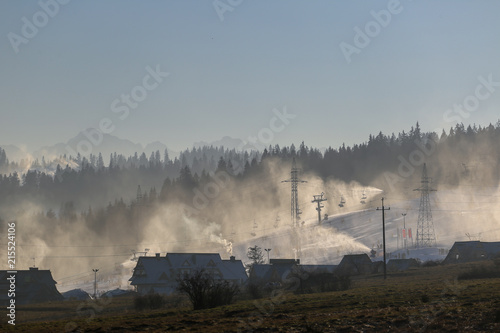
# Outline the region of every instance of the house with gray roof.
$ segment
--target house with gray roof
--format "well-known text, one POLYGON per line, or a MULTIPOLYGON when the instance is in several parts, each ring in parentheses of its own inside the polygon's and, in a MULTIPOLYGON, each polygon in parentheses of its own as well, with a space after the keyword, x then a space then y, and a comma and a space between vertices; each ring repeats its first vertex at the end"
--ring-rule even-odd
POLYGON ((177 279, 182 276, 191 274, 202 269, 213 276, 214 279, 219 279, 229 281, 241 286, 247 281, 247 275, 245 269, 241 260, 237 260, 232 255, 229 260, 222 260, 219 253, 168 253, 162 257, 158 252, 154 257, 144 256, 139 258, 132 276, 129 280, 139 294, 143 295, 148 293, 171 294, 175 292, 178 284, 177 279))
POLYGON ((256 264, 251 266, 249 277, 249 281, 254 284, 265 285, 269 283, 282 283, 293 274, 297 276, 311 276, 326 273, 333 273, 337 266, 335 265, 301 265, 299 259, 270 259, 270 264, 256 264))
MULTIPOLYGON (((38 268, 32 267, 28 270, 17 270, 15 277, 15 300, 17 305, 40 303, 52 301, 60 301, 64 299, 57 289, 56 286, 57 282, 53 278, 50 270, 39 270, 38 268)), ((3 270, 0 273, 0 304, 5 305, 9 302, 8 293, 10 281, 6 279, 13 275, 7 271, 3 270)))
POLYGON ((336 274, 341 275, 360 275, 369 274, 373 272, 373 265, 370 259, 367 254, 352 254, 348 255, 345 255, 339 264, 335 271, 336 274))
POLYGON ((270 259, 270 264, 255 264, 251 266, 249 273, 249 278, 251 283, 257 284, 261 284, 279 282, 283 282, 292 272, 295 267, 300 264, 300 260, 290 259, 270 259))
POLYGON ((464 241, 460 242, 455 242, 445 259, 443 260, 443 264, 463 263, 470 262, 492 259, 500 255, 500 242, 492 242, 470 241, 464 241))

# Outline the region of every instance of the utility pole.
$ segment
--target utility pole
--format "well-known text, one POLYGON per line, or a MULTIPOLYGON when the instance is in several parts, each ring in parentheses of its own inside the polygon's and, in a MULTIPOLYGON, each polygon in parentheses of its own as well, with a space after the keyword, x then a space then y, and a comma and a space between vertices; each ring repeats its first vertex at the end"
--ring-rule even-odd
POLYGON ((97 299, 97 282, 96 275, 99 270, 100 269, 92 269, 92 271, 93 271, 95 275, 94 290, 94 299, 97 299))
POLYGON ((270 251, 273 249, 269 248, 265 248, 267 249, 263 249, 267 252, 268 260, 268 264, 270 264, 270 251))
POLYGON ((405 220, 407 213, 402 213, 402 215, 404 218, 403 236, 403 247, 406 251, 407 247, 407 240, 406 240, 408 236, 407 233, 407 232, 405 224, 405 220))
POLYGON ((382 206, 381 208, 377 207, 377 210, 381 210, 382 212, 382 217, 383 237, 383 251, 384 271, 384 278, 385 280, 387 276, 386 273, 386 248, 385 229, 385 210, 390 210, 390 207, 387 207, 387 209, 384 205, 384 198, 382 198, 382 206))
POLYGON ((312 203, 317 203, 317 207, 316 209, 318 212, 318 223, 321 224, 321 208, 325 208, 324 207, 320 202, 327 201, 327 198, 323 198, 324 194, 325 193, 321 193, 321 195, 314 195, 314 201, 313 199, 312 203))

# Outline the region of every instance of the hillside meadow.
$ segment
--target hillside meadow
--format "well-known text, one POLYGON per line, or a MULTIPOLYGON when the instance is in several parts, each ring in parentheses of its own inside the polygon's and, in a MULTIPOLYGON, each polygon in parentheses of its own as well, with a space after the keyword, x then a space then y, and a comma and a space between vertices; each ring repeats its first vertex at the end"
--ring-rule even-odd
POLYGON ((496 273, 487 278, 460 280, 456 279, 461 273, 494 269, 493 262, 415 268, 405 272, 389 273, 385 281, 382 274, 354 277, 351 289, 345 291, 309 294, 277 293, 270 297, 254 300, 242 293, 234 304, 213 309, 193 311, 185 298, 177 296, 168 298, 165 307, 159 310, 135 311, 133 297, 116 298, 94 302, 71 301, 22 306, 18 307, 16 327, 7 324, 7 319, 0 324, 1 332, 155 332, 174 331, 197 332, 390 332, 433 332, 500 331, 500 276, 496 273))

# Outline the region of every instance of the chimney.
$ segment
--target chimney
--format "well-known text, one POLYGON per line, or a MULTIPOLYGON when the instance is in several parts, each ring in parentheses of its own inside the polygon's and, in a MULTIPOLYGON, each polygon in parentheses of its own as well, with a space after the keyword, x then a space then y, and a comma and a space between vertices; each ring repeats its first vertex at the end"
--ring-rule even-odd
POLYGON ((160 253, 156 253, 155 255, 158 260, 160 257, 160 253))
POLYGON ((235 262, 235 256, 230 256, 230 260, 231 262, 235 262))

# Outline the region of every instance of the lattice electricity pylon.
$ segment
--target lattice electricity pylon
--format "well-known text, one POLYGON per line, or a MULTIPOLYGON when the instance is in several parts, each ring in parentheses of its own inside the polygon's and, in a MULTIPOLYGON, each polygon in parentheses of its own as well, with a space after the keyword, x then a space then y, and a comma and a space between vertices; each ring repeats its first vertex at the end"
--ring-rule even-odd
POLYGON ((136 198, 137 202, 137 204, 140 204, 142 200, 143 196, 143 194, 141 190, 141 186, 139 185, 138 185, 136 198))
POLYGON ((300 171, 296 166, 295 158, 293 158, 291 171, 291 175, 290 179, 281 182, 291 182, 291 211, 292 233, 292 243, 294 247, 294 254, 295 258, 300 257, 301 255, 301 248, 300 235, 298 231, 298 227, 300 226, 300 216, 302 212, 299 207, 298 194, 298 183, 306 183, 306 181, 301 180, 298 175, 300 171))
POLYGON ((298 175, 300 171, 296 166, 295 158, 293 158, 291 171, 291 175, 290 179, 281 182, 291 182, 291 215, 292 227, 298 227, 300 224, 300 216, 302 212, 299 207, 298 194, 298 184, 307 182, 299 179, 298 175))
POLYGON ((426 164, 424 162, 421 183, 421 187, 417 189, 414 189, 414 191, 420 191, 421 193, 419 212, 417 224, 417 234, 416 247, 418 248, 431 247, 436 246, 436 240, 429 196, 429 192, 436 191, 435 189, 430 188, 431 178, 427 176, 426 164))

